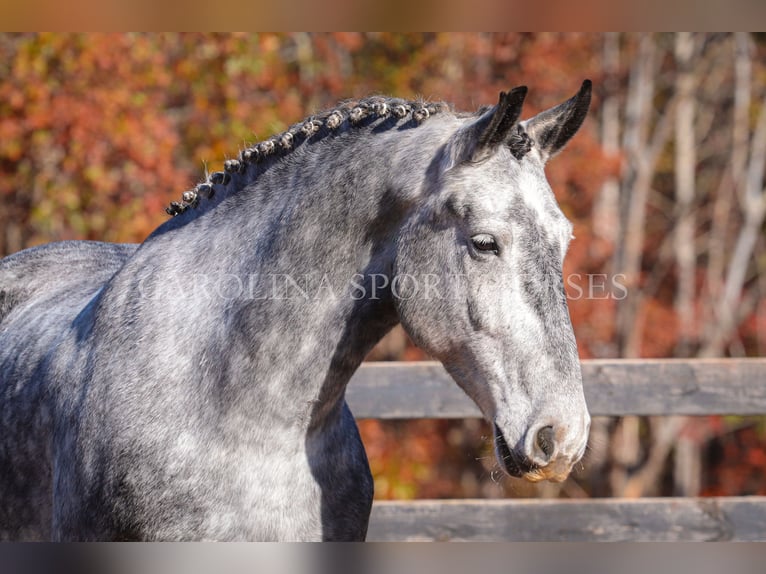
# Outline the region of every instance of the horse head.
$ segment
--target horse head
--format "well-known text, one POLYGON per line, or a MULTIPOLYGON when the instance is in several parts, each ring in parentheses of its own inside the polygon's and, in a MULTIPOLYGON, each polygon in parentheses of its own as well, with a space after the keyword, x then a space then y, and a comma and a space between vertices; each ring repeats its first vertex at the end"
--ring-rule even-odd
POLYGON ((498 104, 479 116, 462 122, 447 139, 430 164, 423 204, 411 214, 398 237, 394 274, 399 281, 395 301, 400 322, 415 342, 440 361, 493 425, 495 454, 506 473, 532 480, 564 480, 586 449, 590 420, 583 393, 580 365, 563 283, 562 265, 572 234, 572 226, 558 206, 544 172, 545 163, 564 146, 580 127, 589 108, 591 85, 587 80, 572 99, 519 123, 526 87, 501 94, 498 104))

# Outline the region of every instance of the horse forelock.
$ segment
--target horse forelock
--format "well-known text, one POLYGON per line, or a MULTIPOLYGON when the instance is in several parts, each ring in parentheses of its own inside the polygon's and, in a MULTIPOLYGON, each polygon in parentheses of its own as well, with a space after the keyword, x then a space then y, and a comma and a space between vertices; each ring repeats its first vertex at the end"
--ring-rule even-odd
POLYGON ((373 96, 362 99, 348 100, 294 124, 284 131, 242 149, 236 159, 230 159, 224 162, 224 171, 211 173, 193 189, 184 192, 180 202, 172 202, 165 211, 172 216, 180 215, 189 209, 198 207, 203 199, 210 199, 219 191, 232 191, 246 186, 256 179, 263 170, 253 170, 252 177, 249 168, 257 166, 264 168, 288 155, 301 146, 368 125, 379 120, 390 120, 389 128, 408 126, 416 127, 432 116, 453 109, 446 102, 430 102, 423 100, 408 100, 384 96, 373 96), (236 177, 242 174, 248 174, 246 178, 236 177))

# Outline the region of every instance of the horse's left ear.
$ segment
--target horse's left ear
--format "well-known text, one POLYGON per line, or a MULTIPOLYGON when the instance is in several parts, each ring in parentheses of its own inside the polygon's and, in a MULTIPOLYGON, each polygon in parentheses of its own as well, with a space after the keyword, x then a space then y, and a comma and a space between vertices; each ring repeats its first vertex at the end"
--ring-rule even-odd
POLYGON ((577 94, 562 104, 547 110, 521 123, 527 134, 531 137, 540 153, 544 162, 560 151, 579 129, 585 118, 590 104, 592 84, 590 80, 585 80, 577 94))

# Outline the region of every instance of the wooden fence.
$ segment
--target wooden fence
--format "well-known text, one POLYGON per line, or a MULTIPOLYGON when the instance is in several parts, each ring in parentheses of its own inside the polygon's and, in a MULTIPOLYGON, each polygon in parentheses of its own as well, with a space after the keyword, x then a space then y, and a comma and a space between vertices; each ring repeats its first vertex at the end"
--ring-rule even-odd
MULTIPOLYGON (((367 537, 373 541, 428 540, 522 541, 605 541, 766 540, 766 496, 741 497, 550 500, 531 499, 375 501, 367 537)), ((591 360, 583 362, 584 390, 591 414, 595 416, 652 415, 766 415, 766 359, 754 359, 664 360, 591 360)), ((348 388, 347 399, 356 418, 399 419, 428 418, 475 418, 481 416, 477 408, 437 362, 417 363, 366 363, 355 375, 348 388)))

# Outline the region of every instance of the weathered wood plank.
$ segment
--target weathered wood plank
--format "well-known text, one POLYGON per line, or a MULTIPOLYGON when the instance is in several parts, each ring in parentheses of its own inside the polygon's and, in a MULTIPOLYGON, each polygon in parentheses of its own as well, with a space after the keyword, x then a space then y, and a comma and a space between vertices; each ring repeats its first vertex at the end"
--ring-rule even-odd
POLYGON ((489 541, 766 541, 766 497, 721 497, 715 498, 593 499, 585 500, 424 500, 404 502, 381 501, 374 503, 367 538, 371 541, 444 541, 448 540, 489 541))
MULTIPOLYGON (((688 360, 672 359, 650 360, 585 360, 582 364, 586 400, 593 415, 651 415, 766 414, 766 358, 748 359, 700 359, 688 360)), ((454 382, 438 362, 412 363, 366 363, 357 371, 347 389, 348 403, 357 418, 471 418, 480 416, 478 409, 454 382)))

